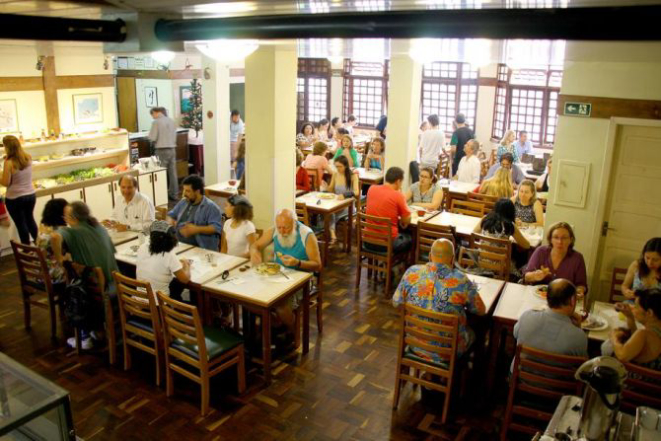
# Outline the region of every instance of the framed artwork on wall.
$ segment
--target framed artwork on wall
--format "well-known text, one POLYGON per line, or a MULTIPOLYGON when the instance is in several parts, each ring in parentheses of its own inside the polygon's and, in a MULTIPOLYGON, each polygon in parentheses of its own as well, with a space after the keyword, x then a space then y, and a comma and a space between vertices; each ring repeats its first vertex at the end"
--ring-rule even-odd
POLYGON ((158 107, 158 104, 157 87, 147 86, 145 88, 144 86, 145 100, 146 105, 148 108, 157 107, 158 107))
POLYGON ((17 107, 16 100, 10 99, 5 100, 0 100, 0 133, 11 133, 19 131, 18 124, 17 111, 17 107))
POLYGON ((102 98, 102 94, 98 93, 98 94, 73 94, 74 118, 75 124, 80 124, 99 123, 103 121, 102 98))
POLYGON ((192 93, 192 89, 190 85, 180 86, 180 113, 183 114, 190 112, 192 108, 190 100, 192 93))

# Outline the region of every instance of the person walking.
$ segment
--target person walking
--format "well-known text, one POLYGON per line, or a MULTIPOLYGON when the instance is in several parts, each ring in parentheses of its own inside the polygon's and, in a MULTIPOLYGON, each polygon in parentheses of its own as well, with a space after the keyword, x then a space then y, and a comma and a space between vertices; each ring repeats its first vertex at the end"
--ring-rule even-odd
POLYGON ((168 117, 166 109, 162 107, 155 107, 150 110, 150 114, 154 120, 149 133, 149 139, 155 143, 156 156, 159 158, 161 166, 167 169, 168 191, 169 200, 178 200, 178 182, 176 168, 176 126, 174 121, 168 117))

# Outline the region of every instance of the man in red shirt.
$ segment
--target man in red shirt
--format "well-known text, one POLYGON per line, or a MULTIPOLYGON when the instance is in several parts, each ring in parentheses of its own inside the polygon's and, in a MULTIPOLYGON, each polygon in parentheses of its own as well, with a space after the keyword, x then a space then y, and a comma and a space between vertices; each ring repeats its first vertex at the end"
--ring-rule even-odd
MULTIPOLYGON (((385 174, 385 184, 381 185, 372 185, 368 191, 366 205, 366 214, 374 216, 383 217, 391 219, 391 223, 393 243, 393 251, 398 254, 408 251, 412 245, 412 238, 410 233, 405 230, 409 225, 411 218, 411 214, 407 206, 404 194, 401 191, 404 177, 404 173, 402 169, 398 167, 390 167, 385 174), (404 231, 399 232, 398 224, 404 231)), ((365 247, 374 251, 384 251, 384 247, 371 244, 365 244, 365 247)))

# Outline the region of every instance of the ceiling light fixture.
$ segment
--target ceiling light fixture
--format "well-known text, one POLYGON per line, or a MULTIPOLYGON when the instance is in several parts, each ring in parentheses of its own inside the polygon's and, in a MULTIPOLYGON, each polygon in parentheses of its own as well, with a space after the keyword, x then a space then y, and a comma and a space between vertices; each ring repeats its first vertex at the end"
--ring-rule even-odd
POLYGON ((158 51, 152 52, 151 56, 154 60, 160 64, 164 65, 168 65, 175 57, 176 56, 175 52, 162 50, 163 51, 158 51))
POLYGON ((204 55, 217 61, 228 63, 241 61, 255 51, 259 46, 259 42, 256 40, 234 40, 220 39, 196 44, 196 48, 204 55))

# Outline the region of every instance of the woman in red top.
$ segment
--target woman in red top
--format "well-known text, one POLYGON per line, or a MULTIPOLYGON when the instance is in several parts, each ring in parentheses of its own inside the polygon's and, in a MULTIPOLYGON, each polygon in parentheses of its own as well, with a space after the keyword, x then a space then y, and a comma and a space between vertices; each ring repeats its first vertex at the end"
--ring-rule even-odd
POLYGON ((296 190, 302 190, 306 192, 310 192, 310 187, 309 176, 307 171, 302 165, 303 160, 303 156, 301 152, 297 150, 296 159, 297 172, 296 173, 296 190))

